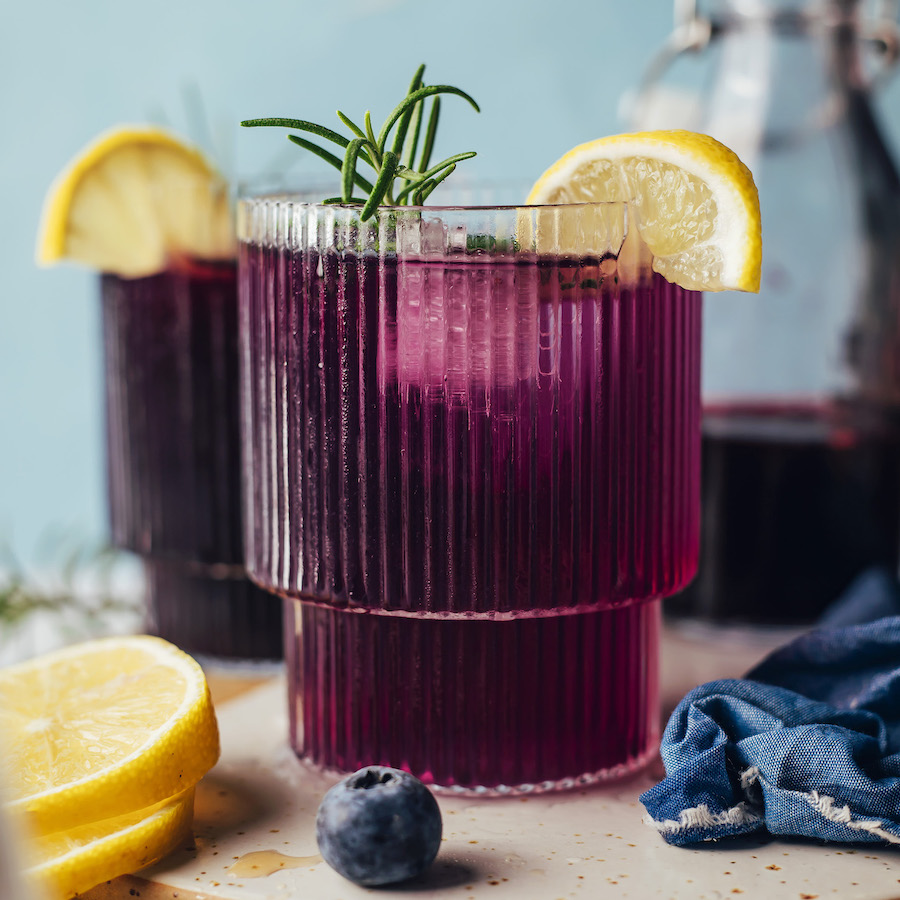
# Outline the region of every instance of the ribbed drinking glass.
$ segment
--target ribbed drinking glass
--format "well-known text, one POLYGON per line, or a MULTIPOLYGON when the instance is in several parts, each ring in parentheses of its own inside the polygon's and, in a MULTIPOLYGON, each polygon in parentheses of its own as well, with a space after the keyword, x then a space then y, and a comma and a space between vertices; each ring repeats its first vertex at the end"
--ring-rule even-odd
POLYGON ((243 453, 248 571, 259 584, 290 599, 287 654, 293 747, 301 757, 327 769, 350 770, 373 762, 404 767, 431 783, 454 790, 496 793, 565 787, 631 771, 654 753, 658 727, 657 666, 660 599, 683 588, 695 572, 699 534, 699 420, 700 298, 656 276, 628 204, 589 204, 553 207, 385 208, 363 223, 356 208, 305 203, 294 196, 242 200, 239 210, 243 453))

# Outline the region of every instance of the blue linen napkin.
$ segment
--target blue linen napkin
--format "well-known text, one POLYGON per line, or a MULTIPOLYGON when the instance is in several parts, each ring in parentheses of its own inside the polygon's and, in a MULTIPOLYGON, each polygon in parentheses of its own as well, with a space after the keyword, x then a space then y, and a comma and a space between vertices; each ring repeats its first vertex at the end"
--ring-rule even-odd
MULTIPOLYGON (((648 814, 647 821, 671 844, 682 845, 759 832, 836 841, 900 844, 900 614, 869 622, 815 628, 773 653, 741 679, 718 680, 699 686, 687 694, 672 713, 662 739, 661 751, 667 774, 664 780, 640 796, 648 814)), ((894 578, 869 572, 847 591, 833 620, 854 622, 854 610, 900 610, 900 593, 894 578)))

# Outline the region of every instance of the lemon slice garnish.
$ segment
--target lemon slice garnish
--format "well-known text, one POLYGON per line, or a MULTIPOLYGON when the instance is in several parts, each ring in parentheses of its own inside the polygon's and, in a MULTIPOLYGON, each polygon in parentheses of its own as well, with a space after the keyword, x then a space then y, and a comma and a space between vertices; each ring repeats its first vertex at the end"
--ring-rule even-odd
POLYGON ((24 876, 44 889, 50 897, 68 898, 118 876, 135 872, 160 860, 181 845, 186 844, 191 840, 194 792, 192 788, 173 798, 150 808, 45 836, 33 841, 29 848, 30 865, 25 867, 24 876))
POLYGON ((733 290, 759 291, 761 256, 761 236, 758 194, 750 171, 731 150, 709 136, 686 131, 657 131, 611 136, 577 146, 552 165, 536 182, 526 202, 542 204, 630 201, 637 214, 638 228, 654 258, 652 267, 670 281, 689 289, 709 291, 733 290))
POLYGON ((226 183, 200 152, 161 128, 126 126, 106 132, 81 152, 54 181, 45 201, 37 248, 37 261, 43 265, 68 260, 126 277, 138 277, 162 271, 180 257, 220 259, 235 255, 232 214, 226 183))
POLYGON ((23 816, 32 833, 44 835, 144 809, 189 789, 212 767, 219 755, 218 729, 206 679, 197 662, 163 639, 142 635, 88 641, 0 670, 0 731, 5 749, 0 764, 0 782, 9 786, 9 810, 23 816))

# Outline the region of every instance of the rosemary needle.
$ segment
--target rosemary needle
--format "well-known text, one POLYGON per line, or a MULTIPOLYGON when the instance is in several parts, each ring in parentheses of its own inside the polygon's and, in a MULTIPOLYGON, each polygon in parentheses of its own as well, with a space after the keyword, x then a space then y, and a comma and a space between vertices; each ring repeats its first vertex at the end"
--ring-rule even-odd
POLYGON ((440 111, 440 95, 458 95, 480 112, 479 106, 468 93, 452 85, 424 85, 424 64, 417 68, 404 98, 392 111, 376 134, 368 110, 363 117, 364 127, 360 127, 343 112, 337 111, 338 118, 352 135, 348 138, 329 128, 305 120, 277 117, 244 120, 240 124, 245 127, 283 127, 312 134, 338 146, 344 153, 338 155, 299 135, 288 135, 289 140, 317 156, 341 172, 341 196, 323 202, 362 205, 361 220, 369 219, 380 205, 421 205, 432 191, 454 171, 459 162, 475 156, 474 152, 457 153, 435 164, 430 163, 440 111), (425 115, 425 104, 431 100, 418 170, 413 167, 425 115), (367 165, 375 175, 367 178, 358 172, 359 163, 367 165), (366 193, 364 197, 354 195, 354 187, 366 193))

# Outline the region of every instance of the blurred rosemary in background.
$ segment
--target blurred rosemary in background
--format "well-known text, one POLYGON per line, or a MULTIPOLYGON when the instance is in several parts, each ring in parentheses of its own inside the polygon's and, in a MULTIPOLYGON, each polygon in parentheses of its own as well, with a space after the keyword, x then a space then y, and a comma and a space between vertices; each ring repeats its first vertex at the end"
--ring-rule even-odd
POLYGON ((7 648, 40 623, 41 636, 29 635, 28 642, 34 652, 80 638, 125 630, 135 630, 140 623, 141 595, 133 570, 134 563, 126 554, 107 546, 99 546, 56 535, 44 540, 35 567, 26 567, 6 543, 0 543, 0 647, 7 648))

